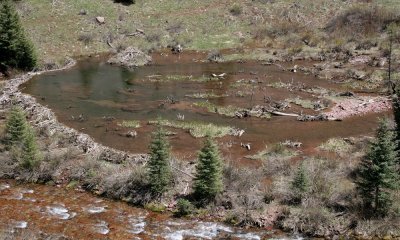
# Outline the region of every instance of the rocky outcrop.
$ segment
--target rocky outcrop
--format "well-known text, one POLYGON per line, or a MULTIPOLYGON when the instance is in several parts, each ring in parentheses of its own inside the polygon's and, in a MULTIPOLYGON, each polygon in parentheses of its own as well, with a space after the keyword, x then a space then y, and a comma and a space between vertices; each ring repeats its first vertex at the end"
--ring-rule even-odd
POLYGON ((136 67, 145 65, 152 61, 152 60, 151 56, 150 56, 138 49, 133 47, 129 47, 114 56, 109 59, 108 62, 109 64, 113 64, 122 66, 130 68, 132 67, 136 67))

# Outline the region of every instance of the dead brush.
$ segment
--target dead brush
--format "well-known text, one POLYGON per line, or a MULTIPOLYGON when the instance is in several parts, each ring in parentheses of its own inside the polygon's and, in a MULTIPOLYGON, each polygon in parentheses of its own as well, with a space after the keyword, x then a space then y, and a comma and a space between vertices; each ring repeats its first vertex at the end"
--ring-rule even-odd
POLYGON ((339 15, 330 21, 325 28, 325 31, 329 34, 333 36, 340 36, 347 35, 361 37, 367 37, 376 36, 380 34, 389 24, 394 22, 399 24, 400 20, 400 14, 392 10, 389 10, 385 8, 376 6, 372 7, 362 7, 358 6, 348 10, 339 15))
POLYGON ((256 225, 257 220, 256 213, 264 207, 264 202, 265 192, 261 190, 261 183, 260 181, 263 177, 263 171, 252 169, 239 169, 230 163, 224 167, 224 176, 226 189, 225 192, 219 201, 222 201, 217 205, 223 205, 230 209, 230 215, 235 219, 227 219, 227 221, 234 221, 240 226, 256 225))
POLYGON ((94 35, 92 33, 84 32, 86 33, 81 33, 78 37, 78 41, 79 41, 85 44, 86 46, 93 42, 94 38, 94 35))

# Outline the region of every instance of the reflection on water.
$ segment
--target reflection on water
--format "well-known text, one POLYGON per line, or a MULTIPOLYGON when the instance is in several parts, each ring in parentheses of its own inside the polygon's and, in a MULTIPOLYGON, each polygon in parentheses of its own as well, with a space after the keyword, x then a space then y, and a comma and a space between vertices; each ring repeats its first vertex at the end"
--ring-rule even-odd
POLYGON ((184 239, 219 239, 223 237, 231 239, 246 239, 250 240, 277 238, 284 238, 285 236, 276 232, 256 229, 252 230, 246 230, 227 226, 220 223, 181 219, 146 212, 146 210, 132 207, 124 203, 98 198, 90 194, 49 186, 32 184, 18 185, 15 181, 5 180, 0 180, 0 231, 18 231, 22 229, 41 231, 50 234, 62 234, 69 238, 78 239, 167 239, 175 240, 184 239), (22 194, 22 198, 17 200, 9 197, 22 194), (28 198, 36 198, 37 202, 24 201, 28 198), (31 191, 25 191, 27 187, 31 191))

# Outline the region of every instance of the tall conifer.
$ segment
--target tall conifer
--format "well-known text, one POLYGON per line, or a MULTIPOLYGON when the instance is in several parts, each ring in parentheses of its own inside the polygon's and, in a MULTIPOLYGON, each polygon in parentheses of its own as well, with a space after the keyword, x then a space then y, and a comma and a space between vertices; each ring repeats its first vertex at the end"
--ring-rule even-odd
POLYGON ((160 196, 167 191, 171 183, 171 172, 169 163, 170 157, 170 149, 169 144, 166 138, 166 133, 158 122, 157 130, 153 133, 152 140, 150 146, 150 158, 148 164, 148 172, 150 185, 152 193, 158 196, 160 196))
POLYGON ((219 154, 218 148, 210 136, 207 136, 204 143, 203 147, 199 153, 198 160, 196 167, 196 173, 194 181, 194 195, 198 200, 203 201, 208 201, 212 200, 223 190, 222 177, 222 163, 219 154))
POLYGON ((369 150, 365 157, 363 158, 358 171, 358 178, 356 182, 358 191, 363 201, 365 210, 374 210, 373 214, 379 216, 383 216, 387 214, 391 206, 392 200, 392 191, 397 188, 399 183, 399 175, 396 163, 398 156, 396 149, 397 147, 397 143, 395 139, 395 133, 389 129, 388 122, 387 120, 381 120, 376 133, 376 138, 374 142, 372 142, 369 150))
POLYGON ((20 20, 18 14, 13 5, 11 1, 7 0, 3 0, 0 4, 0 65, 7 67, 11 67, 18 68, 26 70, 32 70, 36 65, 37 61, 35 52, 32 43, 25 37, 23 29, 21 25, 20 20))

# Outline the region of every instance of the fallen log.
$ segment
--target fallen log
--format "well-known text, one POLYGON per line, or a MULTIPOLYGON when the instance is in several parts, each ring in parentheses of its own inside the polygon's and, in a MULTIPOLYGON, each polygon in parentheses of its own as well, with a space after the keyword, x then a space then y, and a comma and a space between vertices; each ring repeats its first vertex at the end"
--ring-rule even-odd
POLYGON ((291 113, 285 113, 273 110, 265 110, 268 112, 274 115, 281 116, 286 116, 297 117, 301 116, 299 114, 291 113))

